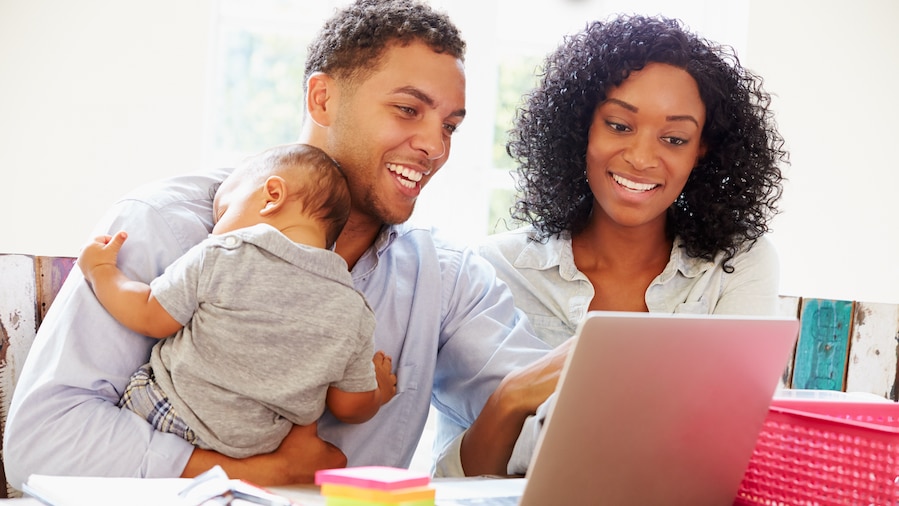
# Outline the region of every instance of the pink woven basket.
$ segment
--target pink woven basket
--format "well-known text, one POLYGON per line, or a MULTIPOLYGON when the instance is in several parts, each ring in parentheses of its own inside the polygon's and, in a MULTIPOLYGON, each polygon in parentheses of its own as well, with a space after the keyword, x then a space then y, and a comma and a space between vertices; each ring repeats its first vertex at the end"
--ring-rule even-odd
POLYGON ((899 505, 899 404, 891 402, 870 402, 819 400, 775 399, 771 406, 735 502, 739 505, 793 506, 804 505, 899 505))

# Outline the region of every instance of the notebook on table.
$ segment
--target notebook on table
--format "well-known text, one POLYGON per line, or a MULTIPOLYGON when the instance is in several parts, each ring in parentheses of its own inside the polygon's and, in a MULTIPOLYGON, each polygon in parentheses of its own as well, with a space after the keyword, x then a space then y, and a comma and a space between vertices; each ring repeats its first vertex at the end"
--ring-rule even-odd
POLYGON ((799 335, 797 318, 601 312, 591 312, 581 324, 556 390, 558 397, 546 420, 526 477, 523 493, 516 501, 523 506, 542 506, 554 504, 665 505, 732 505, 773 395, 799 335))

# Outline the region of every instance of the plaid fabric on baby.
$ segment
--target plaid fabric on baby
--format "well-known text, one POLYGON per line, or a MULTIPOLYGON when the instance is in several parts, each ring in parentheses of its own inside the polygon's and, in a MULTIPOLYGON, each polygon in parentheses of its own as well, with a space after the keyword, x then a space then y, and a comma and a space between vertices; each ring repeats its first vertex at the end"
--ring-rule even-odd
POLYGON ((128 385, 118 405, 130 410, 144 418, 158 431, 176 434, 194 445, 201 446, 201 441, 183 419, 178 417, 168 398, 157 383, 152 368, 148 363, 138 369, 131 377, 128 385))

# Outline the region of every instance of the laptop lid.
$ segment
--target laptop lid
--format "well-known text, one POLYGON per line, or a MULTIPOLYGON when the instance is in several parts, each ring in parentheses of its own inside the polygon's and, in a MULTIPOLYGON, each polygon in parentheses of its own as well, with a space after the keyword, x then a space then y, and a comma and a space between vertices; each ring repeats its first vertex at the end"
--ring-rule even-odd
POLYGON ((577 338, 559 380, 556 402, 546 420, 530 465, 521 506, 544 506, 549 504, 674 505, 732 505, 773 395, 798 335, 798 319, 777 317, 748 317, 610 312, 591 312, 578 328, 577 338))

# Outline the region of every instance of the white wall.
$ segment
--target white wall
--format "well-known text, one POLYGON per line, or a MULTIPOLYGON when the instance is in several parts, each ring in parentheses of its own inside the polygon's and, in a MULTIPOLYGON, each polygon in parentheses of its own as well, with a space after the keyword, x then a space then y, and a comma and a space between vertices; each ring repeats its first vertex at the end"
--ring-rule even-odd
MULTIPOLYGON (((119 196, 143 182, 202 168, 203 125, 212 3, 216 0, 159 0, 152 2, 109 0, 0 0, 0 253, 75 255, 100 216, 119 196)), ((748 45, 742 61, 765 77, 767 89, 776 94, 774 107, 793 159, 781 215, 774 221, 774 239, 782 256, 782 293, 899 303, 899 270, 894 263, 899 247, 899 162, 894 152, 899 104, 894 88, 899 79, 899 37, 890 25, 899 19, 899 3, 892 0, 859 0, 852 2, 750 0, 748 45)), ((460 135, 489 130, 467 125, 460 135)), ((470 105, 489 102, 470 97, 470 105)), ((470 65, 478 66, 478 59, 470 56, 470 65)), ((472 113, 470 120, 486 117, 472 113)))
POLYGON ((782 258, 782 293, 882 302, 899 303, 899 141, 897 83, 899 79, 899 35, 894 24, 899 20, 899 3, 892 0, 864 0, 849 2, 807 0, 752 0, 747 65, 765 77, 766 88, 775 93, 774 109, 792 159, 781 214, 774 222, 774 238, 782 258))
POLYGON ((206 79, 206 63, 210 24, 209 1, 156 0, 149 2, 106 0, 0 0, 0 235, 0 252, 51 255, 75 255, 104 211, 125 192, 146 181, 199 168, 206 79))

